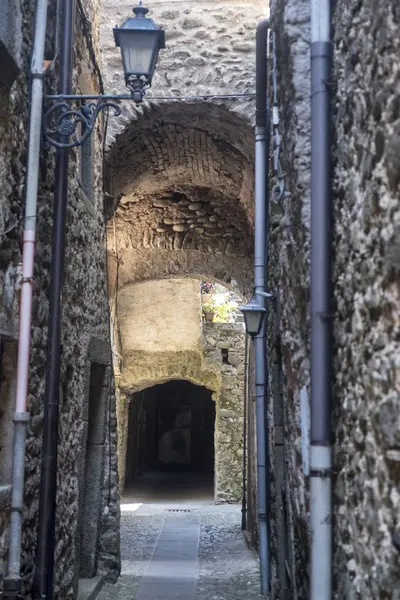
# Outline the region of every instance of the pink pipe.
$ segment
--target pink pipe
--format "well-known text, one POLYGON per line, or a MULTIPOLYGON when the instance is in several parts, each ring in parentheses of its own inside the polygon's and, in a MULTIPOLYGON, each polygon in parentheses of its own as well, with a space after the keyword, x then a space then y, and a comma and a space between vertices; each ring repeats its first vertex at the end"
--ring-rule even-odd
POLYGON ((15 409, 17 413, 21 413, 26 412, 27 408, 28 382, 29 369, 30 347, 31 315, 33 287, 34 256, 35 246, 35 230, 25 230, 23 238, 23 263, 22 267, 23 273, 21 296, 19 332, 18 355, 17 378, 16 403, 15 409))

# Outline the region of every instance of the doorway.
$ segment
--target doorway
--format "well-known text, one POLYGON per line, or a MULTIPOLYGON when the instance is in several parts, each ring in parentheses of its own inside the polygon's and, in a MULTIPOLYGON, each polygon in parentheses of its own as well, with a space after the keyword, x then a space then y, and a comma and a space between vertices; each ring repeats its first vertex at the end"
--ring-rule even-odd
POLYGON ((154 386, 132 396, 129 409, 128 442, 126 465, 126 493, 132 492, 137 497, 151 497, 155 500, 186 499, 197 497, 213 497, 215 404, 210 390, 186 381, 174 380, 167 383, 154 386))

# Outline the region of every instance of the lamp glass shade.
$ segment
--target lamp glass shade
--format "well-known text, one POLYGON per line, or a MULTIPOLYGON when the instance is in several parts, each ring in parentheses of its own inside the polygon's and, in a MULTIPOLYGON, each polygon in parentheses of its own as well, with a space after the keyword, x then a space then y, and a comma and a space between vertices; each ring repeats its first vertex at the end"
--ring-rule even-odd
POLYGON ((118 27, 113 30, 116 46, 121 48, 121 52, 126 83, 128 84, 136 79, 143 79, 145 84, 150 85, 154 72, 160 48, 165 48, 165 32, 156 25, 153 20, 147 17, 148 9, 140 4, 132 10, 136 17, 129 17, 118 27))
POLYGON ((257 298, 254 294, 253 296, 247 305, 240 307, 240 309, 243 315, 247 334, 253 337, 259 334, 263 323, 266 312, 266 309, 258 302, 257 298))
POLYGON ((124 72, 126 82, 131 78, 144 77, 150 83, 154 73, 159 51, 159 39, 158 32, 150 30, 139 31, 121 30, 119 37, 124 72))

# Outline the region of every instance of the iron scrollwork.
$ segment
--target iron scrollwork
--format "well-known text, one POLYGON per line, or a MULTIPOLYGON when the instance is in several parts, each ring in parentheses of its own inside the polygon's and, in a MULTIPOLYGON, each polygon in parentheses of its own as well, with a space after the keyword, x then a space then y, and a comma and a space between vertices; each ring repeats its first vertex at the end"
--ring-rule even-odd
POLYGON ((50 107, 44 114, 44 135, 46 143, 57 148, 67 149, 82 145, 91 134, 95 126, 96 120, 100 112, 109 109, 113 109, 115 117, 121 115, 121 108, 118 102, 100 99, 91 102, 81 101, 77 107, 73 107, 65 100, 61 99, 50 107))

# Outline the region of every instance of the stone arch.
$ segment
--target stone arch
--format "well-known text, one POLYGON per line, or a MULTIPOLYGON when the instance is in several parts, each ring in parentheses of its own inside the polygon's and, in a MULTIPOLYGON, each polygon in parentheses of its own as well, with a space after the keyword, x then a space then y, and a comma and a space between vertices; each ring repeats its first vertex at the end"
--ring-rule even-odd
POLYGON ((252 207, 254 139, 251 125, 248 120, 237 115, 225 105, 208 102, 171 101, 159 104, 152 103, 144 107, 115 139, 108 153, 106 165, 106 176, 109 189, 117 201, 126 206, 149 197, 158 201, 163 197, 170 198, 173 192, 195 195, 200 203, 212 194, 217 200, 236 199, 234 211, 242 208, 251 223, 255 212, 252 207))
POLYGON ((146 371, 146 379, 139 378, 132 384, 126 386, 122 383, 117 392, 118 397, 117 412, 118 434, 118 468, 120 484, 122 490, 125 486, 126 464, 126 460, 128 449, 128 432, 129 406, 131 399, 135 393, 146 390, 155 386, 164 384, 170 381, 187 381, 197 386, 204 387, 210 391, 212 400, 218 405, 221 383, 221 378, 220 373, 205 369, 200 372, 194 372, 190 369, 185 369, 182 361, 174 368, 167 369, 164 371, 158 367, 146 371))
POLYGON ((153 386, 165 383, 172 380, 185 380, 199 386, 205 387, 211 391, 213 395, 213 399, 217 400, 219 392, 221 375, 220 372, 211 365, 206 365, 200 352, 193 351, 193 352, 186 351, 180 354, 178 353, 166 353, 156 359, 152 356, 144 355, 144 359, 135 364, 131 363, 119 380, 119 387, 124 394, 131 394, 153 386))
MULTIPOLYGON (((205 352, 201 338, 201 309, 198 283, 193 281, 191 323, 197 323, 196 336, 190 336, 190 325, 180 312, 173 328, 175 339, 166 345, 165 319, 169 319, 163 308, 172 302, 176 309, 178 287, 190 286, 189 276, 202 274, 231 286, 235 280, 241 297, 249 296, 252 277, 254 198, 253 145, 254 139, 252 128, 247 121, 224 106, 202 102, 172 102, 143 109, 116 139, 107 156, 107 187, 115 202, 107 237, 109 293, 114 336, 113 343, 118 392, 122 398, 160 382, 176 379, 184 379, 213 390, 217 408, 217 422, 222 428, 216 442, 219 500, 238 499, 240 483, 231 488, 229 464, 240 455, 240 385, 221 384, 222 352, 218 347, 205 352), (175 335, 180 329, 185 332, 184 338, 175 335), (223 433, 224 427, 233 429, 228 433, 223 433), (141 346, 141 339, 151 343, 141 346), (154 303, 153 314, 148 310, 154 303)), ((126 421, 126 403, 122 399, 119 403, 119 423, 126 421)), ((236 480, 240 481, 240 467, 236 466, 236 480)), ((126 439, 126 432, 120 431, 120 440, 126 439)))
POLYGON ((253 132, 248 122, 223 106, 207 103, 174 102, 142 110, 142 115, 118 136, 107 157, 107 185, 114 199, 114 212, 108 226, 108 261, 110 297, 114 296, 117 277, 119 287, 134 282, 207 272, 212 278, 229 284, 232 279, 237 281, 242 295, 249 295, 252 271, 254 203, 253 132))

